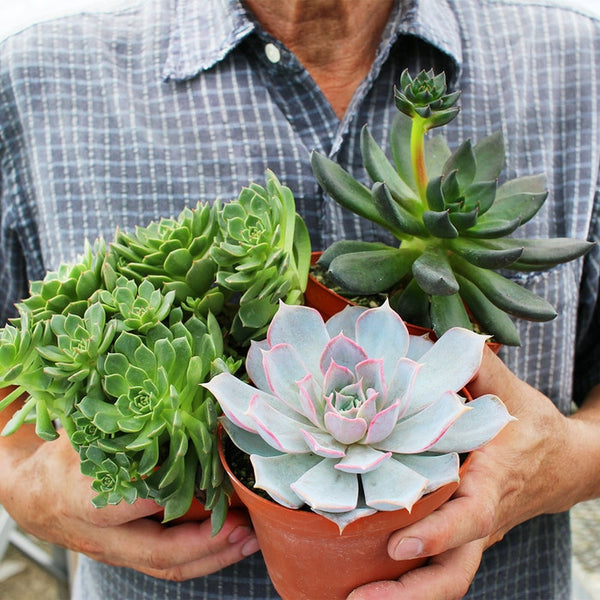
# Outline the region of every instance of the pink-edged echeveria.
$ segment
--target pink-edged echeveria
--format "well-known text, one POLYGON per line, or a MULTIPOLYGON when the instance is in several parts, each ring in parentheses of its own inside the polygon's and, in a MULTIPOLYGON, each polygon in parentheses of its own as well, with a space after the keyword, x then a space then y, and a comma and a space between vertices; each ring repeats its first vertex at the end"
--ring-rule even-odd
POLYGON ((223 426, 234 443, 251 457, 258 488, 265 489, 276 502, 293 509, 308 504, 314 511, 336 521, 342 530, 347 523, 371 513, 412 507, 421 496, 459 478, 459 454, 469 452, 489 442, 512 418, 499 398, 488 394, 467 402, 460 392, 479 370, 486 337, 461 328, 450 329, 434 343, 429 338, 409 335, 406 325, 387 303, 371 310, 351 305, 325 323, 318 312, 308 307, 281 305, 269 328, 266 340, 252 343, 245 365, 253 386, 224 371, 204 385, 215 395, 224 413, 223 426))

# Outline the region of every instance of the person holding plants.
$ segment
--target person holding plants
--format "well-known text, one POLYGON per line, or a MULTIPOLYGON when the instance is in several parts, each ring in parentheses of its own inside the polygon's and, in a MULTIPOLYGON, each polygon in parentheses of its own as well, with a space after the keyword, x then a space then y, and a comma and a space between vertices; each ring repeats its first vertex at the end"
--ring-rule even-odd
MULTIPOLYGON (((392 91, 404 70, 445 72, 450 89, 461 89, 461 112, 445 131, 451 146, 471 136, 475 141, 501 128, 506 142, 506 167, 510 175, 546 173, 550 194, 542 212, 521 229, 523 237, 571 237, 599 240, 600 82, 598 78, 600 19, 569 3, 497 0, 306 0, 281 3, 276 0, 186 1, 147 0, 113 14, 83 14, 36 25, 5 40, 0 49, 0 320, 12 317, 12 305, 27 293, 27 283, 82 252, 85 238, 110 237, 116 226, 126 231, 202 200, 231 199, 250 181, 261 181, 268 167, 291 189, 317 250, 344 238, 380 241, 381 232, 325 197, 311 171, 311 150, 333 158, 360 179, 360 130, 367 121, 374 139, 385 148, 395 110, 392 91)), ((568 598, 570 586, 569 508, 577 502, 600 496, 600 401, 598 279, 600 252, 597 246, 583 259, 549 271, 521 274, 518 282, 550 301, 559 316, 546 324, 519 323, 521 347, 501 349, 500 358, 487 351, 472 394, 496 393, 516 418, 490 445, 474 454, 472 464, 453 499, 426 519, 392 535, 388 551, 394 559, 431 555, 430 563, 394 581, 371 584, 352 593, 352 600, 414 598, 568 598), (571 417, 572 399, 581 407, 571 417)), ((30 427, 0 440, 0 502, 24 529, 81 553, 74 591, 74 599, 275 598, 246 517, 232 510, 220 535, 212 537, 207 522, 166 527, 149 518, 158 508, 149 500, 94 509, 89 482, 79 471, 79 459, 64 437, 43 446, 30 427)))

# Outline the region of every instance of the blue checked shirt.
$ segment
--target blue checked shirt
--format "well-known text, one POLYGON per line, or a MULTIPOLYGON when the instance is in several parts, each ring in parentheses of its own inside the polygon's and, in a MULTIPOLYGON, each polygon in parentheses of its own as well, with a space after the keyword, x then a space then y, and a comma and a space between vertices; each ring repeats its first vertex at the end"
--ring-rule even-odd
MULTIPOLYGON (((506 177, 546 172, 550 196, 540 213, 524 227, 522 236, 570 236, 597 240, 600 236, 598 176, 600 156, 600 22, 594 17, 559 0, 405 0, 396 4, 370 73, 360 86, 341 122, 294 55, 259 28, 237 0, 144 0, 116 14, 85 14, 42 23, 10 38, 0 48, 0 319, 4 321, 27 289, 27 282, 82 253, 84 238, 112 237, 116 227, 128 229, 196 204, 199 200, 230 199, 252 180, 262 184, 268 167, 295 192, 298 208, 310 228, 315 250, 341 238, 379 239, 381 231, 346 212, 322 194, 311 173, 309 154, 313 148, 335 158, 358 177, 364 177, 359 152, 359 132, 366 122, 384 148, 395 111, 392 89, 404 68, 445 70, 451 85, 462 89, 461 114, 444 132, 452 146, 469 137, 476 140, 501 128, 506 140, 506 177), (273 43, 280 52, 265 51, 273 43)), ((552 323, 519 323, 523 346, 503 349, 502 357, 513 371, 550 397, 564 413, 569 411, 574 390, 577 401, 600 380, 598 292, 600 250, 585 259, 544 272, 513 277, 551 302, 560 314, 552 323)), ((568 514, 542 516, 520 526, 487 551, 468 597, 489 600, 544 600, 569 598, 571 552, 568 514)), ((276 598, 259 554, 214 575, 182 583, 163 582, 129 570, 105 566, 82 557, 74 595, 77 600, 254 599, 276 598)))

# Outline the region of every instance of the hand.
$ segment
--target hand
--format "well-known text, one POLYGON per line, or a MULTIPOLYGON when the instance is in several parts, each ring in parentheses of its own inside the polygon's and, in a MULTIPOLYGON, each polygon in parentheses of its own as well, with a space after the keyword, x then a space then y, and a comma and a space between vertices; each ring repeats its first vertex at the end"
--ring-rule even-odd
POLYGON ((94 493, 90 486, 92 480, 80 474, 78 457, 64 434, 54 442, 41 442, 27 426, 16 433, 0 441, 0 481, 3 488, 0 502, 23 529, 46 541, 63 546, 105 563, 133 568, 146 574, 163 579, 182 580, 206 575, 238 561, 257 550, 258 546, 247 516, 241 511, 231 510, 222 531, 216 537, 211 537, 210 521, 188 523, 168 527, 148 517, 161 510, 153 500, 138 500, 132 506, 125 503, 96 510, 91 501, 94 493))
POLYGON ((351 593, 348 600, 409 600, 413 599, 448 600, 461 598, 466 594, 478 568, 485 549, 502 538, 511 528, 539 514, 565 511, 577 502, 598 493, 598 477, 594 473, 600 452, 598 441, 598 406, 586 412, 586 418, 568 418, 561 415, 548 398, 516 377, 492 352, 486 349, 480 373, 469 387, 474 396, 493 392, 503 399, 509 410, 518 420, 509 424, 490 444, 473 453, 470 466, 452 499, 423 520, 393 534, 389 540, 388 551, 392 558, 400 560, 421 556, 432 557, 424 567, 408 572, 397 581, 386 581, 366 585, 351 593))

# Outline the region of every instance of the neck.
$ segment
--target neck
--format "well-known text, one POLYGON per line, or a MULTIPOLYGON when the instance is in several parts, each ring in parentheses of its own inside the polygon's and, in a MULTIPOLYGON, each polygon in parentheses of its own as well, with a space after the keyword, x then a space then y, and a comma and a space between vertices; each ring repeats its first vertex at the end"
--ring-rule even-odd
POLYGON ((342 118, 355 91, 370 69, 393 4, 393 0, 285 0, 245 0, 245 4, 253 13, 266 31, 278 39, 295 54, 323 92, 339 118, 342 118))

